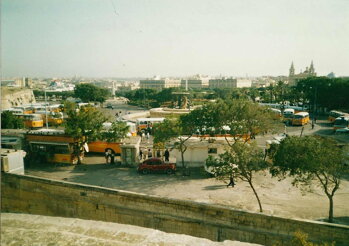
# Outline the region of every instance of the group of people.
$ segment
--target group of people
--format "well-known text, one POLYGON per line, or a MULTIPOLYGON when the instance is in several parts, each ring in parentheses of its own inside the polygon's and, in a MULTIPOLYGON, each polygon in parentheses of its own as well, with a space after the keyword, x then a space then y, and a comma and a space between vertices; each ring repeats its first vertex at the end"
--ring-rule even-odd
MULTIPOLYGON (((148 150, 147 148, 143 150, 141 148, 139 154, 139 159, 141 160, 145 159, 144 160, 148 158, 152 158, 153 156, 153 154, 150 148, 148 150)), ((170 154, 168 149, 166 149, 163 155, 164 160, 168 162, 169 160, 169 158, 170 154)), ((161 151, 159 150, 157 150, 156 155, 157 158, 161 158, 161 151)))

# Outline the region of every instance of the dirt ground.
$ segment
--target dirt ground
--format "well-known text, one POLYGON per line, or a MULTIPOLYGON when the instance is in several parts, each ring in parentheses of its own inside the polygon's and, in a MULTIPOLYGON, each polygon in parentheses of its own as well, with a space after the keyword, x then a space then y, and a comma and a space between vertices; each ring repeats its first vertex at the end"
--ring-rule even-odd
MULTIPOLYGON (((159 174, 140 175, 135 168, 104 164, 105 160, 103 156, 87 156, 84 160, 84 164, 76 166, 60 165, 56 165, 48 164, 45 166, 27 169, 25 174, 59 180, 93 185, 154 195, 179 199, 183 199, 206 203, 210 203, 224 205, 237 209, 255 212, 259 211, 258 204, 254 195, 248 184, 239 180, 236 181, 236 186, 227 188, 226 183, 207 176, 203 169, 198 168, 192 169, 190 176, 182 176, 180 171, 173 175, 159 174)), ((255 178, 255 187, 261 199, 264 213, 277 216, 315 220, 322 220, 327 218, 328 214, 328 199, 324 193, 320 188, 315 186, 309 191, 302 191, 298 188, 291 185, 291 179, 280 180, 273 178, 267 173, 258 173, 255 178)), ((342 180, 341 185, 334 198, 334 211, 335 219, 337 223, 349 224, 349 176, 342 180)))

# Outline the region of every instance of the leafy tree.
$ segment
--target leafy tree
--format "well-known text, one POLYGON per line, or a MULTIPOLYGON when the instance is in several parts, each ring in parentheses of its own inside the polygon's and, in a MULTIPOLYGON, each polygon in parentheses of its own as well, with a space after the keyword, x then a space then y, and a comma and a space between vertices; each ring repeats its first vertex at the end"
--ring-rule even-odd
POLYGON ((65 129, 65 133, 75 138, 82 139, 79 143, 77 156, 79 157, 78 164, 81 164, 80 155, 83 149, 83 145, 89 141, 89 139, 94 139, 99 136, 103 126, 103 123, 108 119, 102 113, 95 108, 90 106, 84 107, 79 110, 75 110, 74 104, 70 103, 66 103, 65 107, 68 118, 64 122, 65 129))
POLYGON ((293 184, 296 185, 300 184, 302 185, 309 186, 314 182, 322 188, 329 200, 329 222, 333 222, 333 198, 340 185, 341 177, 348 172, 348 168, 344 164, 344 156, 342 150, 338 148, 334 140, 312 136, 308 136, 304 137, 289 137, 284 139, 280 144, 273 159, 273 167, 271 170, 272 175, 283 178, 288 175, 294 177, 293 184))
POLYGON ((194 132, 195 128, 195 117, 191 114, 186 115, 181 115, 179 119, 174 118, 172 119, 166 119, 161 123, 154 125, 154 134, 153 132, 154 139, 154 143, 157 144, 164 143, 174 138, 176 139, 175 146, 181 153, 183 171, 185 167, 186 169, 184 157, 184 154, 187 149, 186 142, 190 139, 194 132))
POLYGON ((234 177, 248 183, 252 190, 258 202, 260 212, 263 212, 261 202, 253 183, 254 174, 258 172, 267 168, 268 166, 264 160, 264 156, 263 151, 259 149, 255 143, 251 144, 245 144, 241 142, 236 142, 234 145, 230 146, 229 150, 222 154, 217 158, 211 156, 206 160, 206 165, 213 167, 214 172, 215 176, 219 179, 225 179, 228 177, 234 177))
POLYGON ((330 109, 340 109, 349 110, 349 102, 348 98, 349 92, 349 78, 337 78, 317 77, 313 77, 298 81, 295 89, 304 96, 305 100, 309 103, 311 107, 321 107, 330 109))
POLYGON ((23 120, 18 117, 11 112, 9 111, 5 111, 1 113, 1 128, 4 129, 20 129, 24 127, 24 125, 23 120))
POLYGON ((117 121, 115 122, 113 122, 111 126, 108 130, 104 131, 101 133, 102 139, 106 140, 108 142, 118 142, 127 136, 128 130, 129 132, 129 126, 125 123, 127 122, 117 121))
MULTIPOLYGON (((215 103, 206 104, 201 108, 191 111, 196 114, 195 124, 200 133, 206 133, 208 132, 212 134, 221 133, 230 134, 235 140, 243 138, 249 142, 250 138, 254 139, 257 134, 264 133, 269 131, 275 128, 275 123, 273 120, 272 112, 267 108, 246 100, 220 100, 215 103)), ((232 144, 228 140, 227 140, 228 144, 232 144)))
POLYGON ((110 92, 106 89, 98 87, 92 84, 80 84, 75 86, 74 93, 75 97, 79 98, 84 102, 88 102, 93 101, 102 103, 107 99, 110 94, 110 92))

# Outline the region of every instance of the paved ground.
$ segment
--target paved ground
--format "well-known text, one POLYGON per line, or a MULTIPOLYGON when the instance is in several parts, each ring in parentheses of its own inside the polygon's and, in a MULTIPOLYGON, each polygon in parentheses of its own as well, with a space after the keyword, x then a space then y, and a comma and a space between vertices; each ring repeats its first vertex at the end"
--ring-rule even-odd
POLYGON ((38 245, 36 246, 50 245, 71 246, 75 245, 126 246, 182 246, 186 245, 191 246, 205 245, 210 246, 251 246, 256 244, 243 243, 235 241, 214 242, 207 239, 199 238, 181 234, 167 233, 152 229, 115 223, 85 220, 69 218, 7 213, 1 213, 1 246, 7 246, 11 245, 26 246, 38 245))

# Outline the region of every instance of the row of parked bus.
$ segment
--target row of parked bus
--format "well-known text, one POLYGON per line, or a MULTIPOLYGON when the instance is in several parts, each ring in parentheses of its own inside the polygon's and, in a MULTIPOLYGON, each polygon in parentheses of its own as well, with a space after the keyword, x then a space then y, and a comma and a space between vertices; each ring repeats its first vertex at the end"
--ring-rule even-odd
POLYGON ((307 124, 310 120, 309 113, 305 111, 302 107, 290 106, 284 105, 283 108, 284 108, 282 113, 281 108, 282 108, 280 104, 260 104, 270 108, 277 118, 282 118, 284 122, 285 122, 290 125, 297 126, 302 126, 307 124))
POLYGON ((63 123, 63 112, 62 114, 63 106, 60 104, 51 105, 45 104, 32 104, 30 105, 26 105, 15 107, 5 110, 14 113, 12 114, 23 120, 25 127, 30 129, 35 128, 42 128, 46 122, 50 125, 59 125, 63 123))

